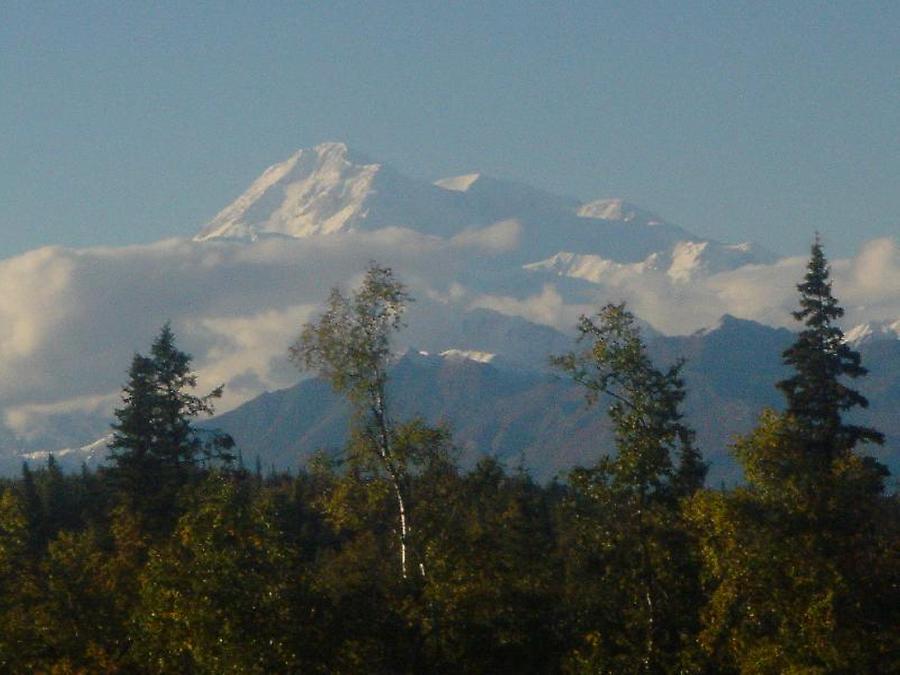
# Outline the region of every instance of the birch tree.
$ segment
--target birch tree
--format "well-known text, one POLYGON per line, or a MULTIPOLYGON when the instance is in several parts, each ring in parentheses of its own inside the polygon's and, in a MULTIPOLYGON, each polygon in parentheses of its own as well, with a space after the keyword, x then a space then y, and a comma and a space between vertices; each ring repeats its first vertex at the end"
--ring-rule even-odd
POLYGON ((604 400, 615 435, 616 456, 604 454, 594 467, 571 472, 572 501, 565 527, 574 554, 568 562, 569 576, 574 580, 576 603, 587 603, 582 612, 585 646, 576 653, 570 667, 577 672, 657 672, 675 667, 670 656, 678 651, 684 636, 692 631, 690 605, 695 575, 688 553, 689 545, 680 516, 680 500, 702 487, 707 466, 693 443, 694 432, 684 422, 680 408, 686 395, 681 375, 682 361, 662 371, 654 365, 641 338, 635 318, 621 303, 603 307, 595 318, 582 316, 578 328, 581 350, 553 358, 551 362, 584 387, 589 404, 604 400))
MULTIPOLYGON (((395 446, 395 433, 389 413, 386 392, 392 337, 403 325, 403 316, 408 303, 412 301, 403 284, 396 280, 391 269, 371 262, 360 288, 347 296, 337 288, 332 289, 325 310, 317 320, 306 324, 289 351, 291 360, 302 370, 314 372, 330 382, 334 390, 347 397, 354 409, 355 420, 365 441, 390 484, 397 511, 401 575, 405 579, 409 576, 410 534, 408 487, 408 473, 403 454, 395 446)), ((424 566, 420 562, 419 571, 424 577, 424 566)))

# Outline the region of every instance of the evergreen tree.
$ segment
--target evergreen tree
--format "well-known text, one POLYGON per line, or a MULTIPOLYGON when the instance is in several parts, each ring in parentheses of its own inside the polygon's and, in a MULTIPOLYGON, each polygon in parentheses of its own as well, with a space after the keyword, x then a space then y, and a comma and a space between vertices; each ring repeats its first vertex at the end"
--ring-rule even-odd
POLYGON ((884 466, 852 451, 860 441, 881 442, 880 432, 844 422, 842 413, 867 404, 864 397, 841 382, 842 377, 858 378, 866 372, 834 322, 844 313, 832 295, 827 262, 818 239, 814 242, 805 280, 799 285, 801 309, 793 315, 806 326, 783 358, 797 373, 777 385, 787 396, 786 413, 764 412, 755 430, 736 441, 734 451, 748 483, 728 493, 699 493, 689 509, 700 539, 709 601, 705 609, 700 643, 719 670, 733 669, 743 672, 894 672, 896 668, 898 608, 897 504, 883 497, 884 466))
POLYGON ((80 515, 75 507, 75 496, 52 452, 48 457, 45 469, 39 473, 37 485, 42 507, 41 541, 45 543, 50 540, 62 530, 77 528, 80 515))
POLYGON ((198 414, 213 414, 212 401, 222 395, 222 386, 200 398, 190 392, 197 386, 197 376, 190 368, 191 357, 176 348, 173 331, 167 322, 153 344, 150 356, 134 355, 129 374, 129 381, 123 392, 123 406, 115 411, 117 422, 113 424, 114 435, 110 444, 112 465, 109 472, 115 486, 126 503, 147 515, 162 518, 171 506, 178 489, 186 482, 204 456, 204 452, 227 461, 232 457, 227 451, 233 444, 228 436, 216 436, 205 444, 191 422, 198 414))
POLYGON ((28 522, 29 540, 30 548, 33 552, 37 552, 43 543, 43 534, 44 512, 43 507, 34 476, 27 462, 22 462, 20 490, 24 511, 28 522))
POLYGON ((849 346, 836 322, 845 313, 832 294, 829 267, 818 235, 813 244, 805 278, 797 287, 800 293, 800 308, 792 314, 805 325, 794 344, 784 352, 784 363, 796 369, 794 375, 778 383, 778 387, 787 397, 787 412, 798 422, 809 443, 809 450, 820 455, 826 464, 837 455, 848 451, 861 441, 883 444, 884 436, 873 429, 846 423, 842 418, 843 413, 855 407, 868 407, 868 400, 858 392, 842 383, 841 377, 858 378, 868 372, 861 364, 860 355, 849 346))

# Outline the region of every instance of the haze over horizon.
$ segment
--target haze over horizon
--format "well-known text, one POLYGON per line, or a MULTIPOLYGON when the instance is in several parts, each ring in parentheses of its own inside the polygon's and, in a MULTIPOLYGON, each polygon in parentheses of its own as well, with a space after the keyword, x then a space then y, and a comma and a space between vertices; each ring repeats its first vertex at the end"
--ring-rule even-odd
POLYGON ((337 3, 301 9, 284 2, 238 8, 189 8, 165 2, 150 7, 52 4, 7 7, 0 29, 0 148, 0 260, 45 245, 121 245, 192 236, 266 167, 320 141, 339 140, 403 173, 431 180, 476 170, 583 200, 623 197, 701 235, 725 241, 754 240, 781 254, 804 254, 814 229, 822 232, 832 256, 855 255, 866 240, 896 235, 900 227, 900 115, 900 8, 890 2, 847 8, 776 4, 737 8, 640 4, 618 9, 587 3, 493 3, 487 8, 474 5, 337 3))

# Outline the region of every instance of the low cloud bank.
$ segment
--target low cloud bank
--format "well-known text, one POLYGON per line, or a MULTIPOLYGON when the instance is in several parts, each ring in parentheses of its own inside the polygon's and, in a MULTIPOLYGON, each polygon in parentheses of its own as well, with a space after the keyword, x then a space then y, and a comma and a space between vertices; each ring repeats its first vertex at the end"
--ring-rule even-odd
MULTIPOLYGON (((664 334, 686 334, 713 325, 726 314, 774 326, 793 328, 797 325, 790 313, 797 307, 797 285, 804 276, 808 259, 804 257, 789 257, 768 265, 749 265, 730 271, 694 278, 687 282, 672 279, 665 271, 649 269, 639 265, 610 265, 608 271, 594 272, 589 281, 567 276, 567 272, 540 270, 530 273, 542 284, 529 295, 481 293, 469 296, 471 306, 488 308, 548 325, 571 324, 573 317, 607 302, 625 301, 636 314, 664 334)), ((865 243, 856 257, 832 261, 833 290, 846 310, 844 325, 850 327, 868 321, 896 321, 900 316, 900 246, 894 239, 882 238, 865 243)))
MULTIPOLYGON (((0 263, 0 404, 6 425, 22 436, 32 433, 51 415, 110 410, 117 402, 133 353, 146 351, 163 323, 171 319, 181 347, 194 354, 203 389, 226 383, 222 411, 266 390, 290 385, 300 376, 286 360, 286 350, 304 322, 314 315, 331 286, 357 282, 370 259, 391 266, 419 299, 412 311, 461 312, 469 308, 485 308, 563 329, 570 329, 578 315, 609 301, 625 300, 640 317, 662 332, 685 333, 713 324, 725 313, 770 324, 791 326, 797 283, 804 273, 805 258, 788 258, 771 265, 746 267, 681 284, 652 269, 586 283, 523 270, 514 273, 518 283, 497 292, 491 289, 491 273, 505 252, 516 247, 520 228, 511 221, 446 240, 398 228, 304 239, 270 238, 250 244, 224 241, 195 242, 178 238, 143 246, 76 249, 43 248, 0 263)), ((835 292, 848 311, 847 323, 900 318, 900 246, 892 239, 868 241, 855 258, 834 261, 835 292)))

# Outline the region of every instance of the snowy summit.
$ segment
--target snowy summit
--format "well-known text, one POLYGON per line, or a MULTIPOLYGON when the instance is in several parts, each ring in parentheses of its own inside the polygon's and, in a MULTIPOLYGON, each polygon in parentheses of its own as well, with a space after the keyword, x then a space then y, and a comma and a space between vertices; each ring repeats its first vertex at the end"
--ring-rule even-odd
POLYGON ((521 229, 518 248, 510 262, 521 269, 551 272, 596 283, 610 275, 633 274, 656 270, 664 272, 675 282, 685 282, 699 276, 773 259, 769 253, 749 244, 727 245, 699 237, 634 204, 618 198, 601 199, 584 203, 525 185, 473 172, 432 182, 407 177, 388 166, 351 151, 345 143, 333 142, 299 150, 282 162, 269 167, 236 200, 222 211, 194 237, 198 241, 226 239, 250 241, 273 236, 296 238, 399 227, 445 238, 513 219, 521 229))

